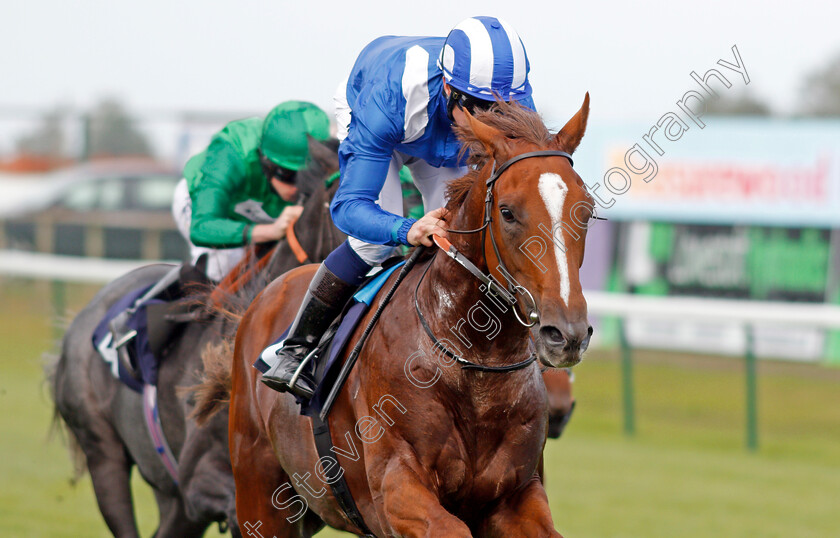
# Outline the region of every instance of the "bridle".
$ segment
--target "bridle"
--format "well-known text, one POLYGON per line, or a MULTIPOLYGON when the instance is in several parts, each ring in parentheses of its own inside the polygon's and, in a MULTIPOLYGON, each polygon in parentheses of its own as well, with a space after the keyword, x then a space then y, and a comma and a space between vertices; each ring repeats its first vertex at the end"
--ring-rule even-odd
MULTIPOLYGON (((558 150, 540 150, 520 154, 507 160, 497 168, 495 161, 490 176, 486 181, 486 191, 483 224, 478 228, 470 230, 446 230, 450 233, 463 234, 481 233, 481 244, 484 249, 486 233, 489 228, 491 242, 498 264, 497 268, 508 284, 503 287, 490 272, 484 273, 462 253, 447 240, 434 235, 434 243, 451 258, 481 281, 486 292, 510 305, 518 322, 528 329, 539 321, 539 313, 534 298, 530 291, 515 280, 504 264, 491 226, 492 218, 491 214, 494 197, 493 190, 496 182, 511 165, 529 158, 557 156, 566 158, 573 167, 574 163, 570 153, 558 150), (522 293, 529 301, 527 316, 521 317, 516 293, 522 293)), ((415 309, 422 326, 435 345, 451 358, 459 363, 463 369, 472 369, 491 372, 507 372, 524 368, 536 360, 536 355, 532 353, 528 359, 511 365, 496 367, 479 365, 455 354, 446 348, 434 335, 419 307, 417 296, 420 285, 433 262, 434 256, 424 270, 415 288, 414 295, 415 309)))
MULTIPOLYGON (((483 222, 482 226, 473 230, 448 230, 451 232, 465 234, 482 232, 482 245, 484 245, 484 232, 489 226, 491 231, 491 240, 499 262, 500 271, 508 281, 508 288, 503 288, 492 275, 481 272, 476 266, 452 246, 444 251, 487 285, 487 293, 498 294, 516 309, 517 301, 514 295, 520 289, 527 293, 534 305, 533 313, 537 311, 531 293, 517 283, 503 265, 490 225, 493 196, 492 190, 495 183, 506 170, 513 164, 524 159, 536 157, 561 156, 567 159, 573 165, 572 157, 567 152, 552 150, 542 150, 521 154, 508 160, 497 169, 494 167, 490 177, 486 182, 487 190, 483 222)), ((378 320, 399 286, 413 268, 427 247, 421 245, 416 248, 403 265, 390 288, 380 302, 336 377, 334 386, 341 387, 347 379, 367 340, 378 320)), ((500 366, 488 366, 475 363, 456 354, 446 348, 434 335, 420 309, 418 299, 418 289, 435 259, 433 255, 418 280, 414 293, 414 302, 417 315, 421 325, 435 346, 454 361, 459 363, 462 369, 493 373, 507 373, 525 368, 535 362, 538 356, 533 352, 524 360, 510 365, 500 366)), ((333 389, 328 395, 319 414, 321 420, 326 420, 339 391, 333 389)), ((527 327, 533 326, 539 319, 538 315, 530 316, 533 321, 529 324, 522 323, 527 327)))

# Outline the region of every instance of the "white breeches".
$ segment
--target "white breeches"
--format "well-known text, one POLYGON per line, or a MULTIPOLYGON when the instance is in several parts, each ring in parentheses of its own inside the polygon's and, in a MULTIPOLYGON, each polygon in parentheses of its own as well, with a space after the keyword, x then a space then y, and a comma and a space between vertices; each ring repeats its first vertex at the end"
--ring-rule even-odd
POLYGON ((186 179, 182 179, 176 186, 173 198, 172 213, 178 229, 190 246, 191 263, 195 264, 202 254, 207 254, 207 276, 215 281, 220 281, 245 255, 245 247, 240 247, 225 249, 218 249, 196 246, 190 241, 190 231, 192 208, 191 200, 188 189, 186 179))

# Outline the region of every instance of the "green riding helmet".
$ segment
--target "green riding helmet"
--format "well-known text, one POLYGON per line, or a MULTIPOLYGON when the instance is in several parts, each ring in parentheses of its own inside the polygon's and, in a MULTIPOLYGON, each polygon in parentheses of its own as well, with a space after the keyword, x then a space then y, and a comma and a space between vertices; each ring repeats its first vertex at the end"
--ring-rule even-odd
POLYGON ((307 134, 318 140, 326 140, 329 136, 330 127, 327 114, 314 104, 302 101, 287 101, 277 106, 269 112, 264 121, 260 148, 263 155, 278 166, 295 171, 301 170, 305 166, 308 156, 307 134))

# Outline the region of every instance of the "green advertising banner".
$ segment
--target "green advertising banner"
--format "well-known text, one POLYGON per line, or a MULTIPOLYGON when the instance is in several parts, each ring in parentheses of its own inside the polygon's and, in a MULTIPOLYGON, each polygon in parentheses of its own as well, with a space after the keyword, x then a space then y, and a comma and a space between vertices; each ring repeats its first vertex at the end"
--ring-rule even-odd
MULTIPOLYGON (((831 230, 812 228, 783 228, 773 227, 676 224, 660 223, 626 223, 621 226, 620 243, 625 247, 616 272, 624 277, 619 285, 628 291, 651 295, 696 296, 752 300, 840 303, 840 291, 834 269, 839 254, 833 246, 831 230)), ((819 338, 819 357, 809 356, 817 351, 803 352, 803 356, 790 356, 790 351, 780 349, 777 356, 808 360, 821 359, 840 364, 840 332, 825 333, 809 330, 809 342, 819 338)))

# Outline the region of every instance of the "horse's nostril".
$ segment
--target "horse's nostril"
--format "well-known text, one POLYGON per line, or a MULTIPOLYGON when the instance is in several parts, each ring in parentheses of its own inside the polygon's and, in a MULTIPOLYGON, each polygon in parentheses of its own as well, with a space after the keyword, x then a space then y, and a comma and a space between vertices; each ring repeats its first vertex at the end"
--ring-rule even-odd
POLYGON ((561 345, 565 343, 565 339, 561 331, 557 328, 553 326, 545 326, 540 329, 540 334, 543 339, 547 344, 552 345, 561 345))
POLYGON ((586 351, 586 349, 588 349, 589 344, 594 331, 592 326, 589 326, 587 330, 587 335, 583 340, 581 344, 581 351, 586 351))

